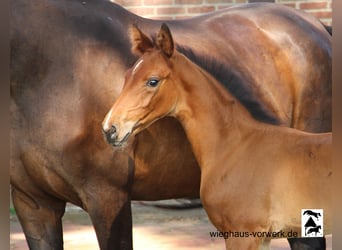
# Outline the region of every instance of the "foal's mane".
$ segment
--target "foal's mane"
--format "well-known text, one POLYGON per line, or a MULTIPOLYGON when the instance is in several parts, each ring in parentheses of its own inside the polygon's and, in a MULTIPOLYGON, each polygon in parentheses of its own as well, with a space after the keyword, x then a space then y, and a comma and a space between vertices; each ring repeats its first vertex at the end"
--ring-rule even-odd
POLYGON ((208 72, 217 80, 233 95, 241 102, 255 119, 259 121, 271 124, 278 125, 280 124, 280 120, 258 99, 240 76, 223 63, 211 57, 203 55, 199 55, 195 53, 192 49, 184 46, 177 45, 177 51, 183 54, 189 59, 200 67, 208 72))

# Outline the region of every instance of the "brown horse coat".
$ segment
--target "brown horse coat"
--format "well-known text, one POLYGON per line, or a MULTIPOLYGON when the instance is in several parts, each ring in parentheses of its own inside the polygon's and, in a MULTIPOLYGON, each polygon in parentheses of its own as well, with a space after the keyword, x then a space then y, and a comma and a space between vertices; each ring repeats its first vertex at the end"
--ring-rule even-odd
MULTIPOLYGON (((10 171, 13 201, 30 247, 35 249, 52 247, 62 249, 62 230, 61 219, 67 201, 76 204, 88 212, 94 225, 101 249, 118 248, 130 248, 131 227, 128 192, 132 183, 133 168, 128 165, 127 155, 132 149, 128 146, 122 150, 113 149, 104 141, 101 129, 101 121, 121 90, 125 70, 137 59, 130 51, 129 37, 125 34, 129 24, 136 23, 147 31, 158 27, 160 22, 141 18, 126 11, 118 5, 105 1, 63 1, 43 0, 31 1, 13 0, 11 4, 10 16, 11 20, 11 163, 10 171)), ((246 89, 256 90, 255 97, 287 126, 295 126, 312 131, 325 131, 331 128, 330 106, 331 96, 331 75, 326 73, 331 69, 331 38, 318 21, 308 15, 287 8, 270 6, 259 8, 256 4, 254 12, 269 13, 269 19, 279 19, 279 25, 275 27, 266 26, 275 30, 283 29, 289 39, 298 46, 296 50, 290 50, 287 66, 290 72, 296 70, 291 62, 305 40, 304 57, 300 75, 307 78, 303 83, 290 73, 290 80, 284 75, 279 76, 277 67, 268 62, 268 75, 258 74, 259 64, 242 57, 240 51, 245 50, 264 52, 254 58, 265 58, 265 62, 273 60, 266 50, 271 46, 264 47, 254 36, 259 36, 252 26, 246 25, 247 19, 240 18, 239 9, 225 10, 189 20, 169 21, 179 45, 189 47, 197 54, 208 55, 222 62, 222 66, 238 71, 246 85, 246 89), (241 39, 247 36, 255 43, 242 47, 241 39), (294 92, 287 82, 301 83, 301 87, 294 92), (207 36, 204 41, 198 42, 204 32, 207 36), (256 87, 259 80, 264 83, 262 88, 256 87), (248 49, 252 45, 257 47, 248 49)), ((181 126, 172 118, 162 120, 140 135, 135 142, 134 159, 135 167, 132 199, 159 199, 183 197, 197 197, 199 193, 199 170, 181 126)), ((287 40, 277 46, 273 49, 280 51, 287 40)))
MULTIPOLYGON (((332 179, 332 133, 313 134, 285 127, 270 125, 256 121, 236 97, 224 89, 222 85, 209 74, 174 49, 174 43, 167 25, 163 25, 157 37, 155 45, 144 35, 137 28, 133 28, 132 48, 143 55, 127 73, 123 90, 103 122, 103 126, 111 143, 115 146, 122 146, 130 135, 136 134, 163 117, 170 116, 177 118, 183 126, 201 170, 201 200, 212 223, 222 232, 232 232, 253 234, 259 232, 278 232, 282 230, 287 233, 291 231, 301 235, 301 208, 319 208, 324 210, 324 234, 331 233, 332 179)), ((270 238, 265 237, 233 237, 225 241, 227 249, 241 250, 250 249, 260 249, 261 246, 268 247, 270 238)))

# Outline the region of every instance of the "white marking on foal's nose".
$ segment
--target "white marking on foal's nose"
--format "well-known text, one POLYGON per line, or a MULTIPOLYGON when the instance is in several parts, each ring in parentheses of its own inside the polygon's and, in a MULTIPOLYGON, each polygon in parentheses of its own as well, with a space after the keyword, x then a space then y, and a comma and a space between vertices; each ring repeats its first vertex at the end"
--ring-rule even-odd
POLYGON ((143 59, 140 59, 135 65, 132 71, 132 74, 134 74, 138 68, 139 68, 143 61, 143 59))
POLYGON ((111 117, 112 112, 112 108, 109 113, 106 115, 105 120, 103 123, 103 127, 104 131, 107 131, 111 128, 111 124, 109 124, 109 121, 111 117))

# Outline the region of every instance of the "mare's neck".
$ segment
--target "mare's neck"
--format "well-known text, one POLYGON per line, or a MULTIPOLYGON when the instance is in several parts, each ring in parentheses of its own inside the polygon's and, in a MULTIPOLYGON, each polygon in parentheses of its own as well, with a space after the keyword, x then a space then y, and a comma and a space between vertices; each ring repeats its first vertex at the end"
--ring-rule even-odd
POLYGON ((217 153, 223 150, 227 153, 240 145, 242 139, 247 137, 254 131, 253 127, 258 126, 259 122, 255 121, 245 107, 218 82, 213 77, 196 65, 182 55, 178 54, 175 59, 175 66, 179 79, 175 80, 180 83, 176 86, 181 89, 179 93, 181 93, 174 116, 182 123, 193 149, 195 155, 202 169, 213 159, 217 157, 217 153))

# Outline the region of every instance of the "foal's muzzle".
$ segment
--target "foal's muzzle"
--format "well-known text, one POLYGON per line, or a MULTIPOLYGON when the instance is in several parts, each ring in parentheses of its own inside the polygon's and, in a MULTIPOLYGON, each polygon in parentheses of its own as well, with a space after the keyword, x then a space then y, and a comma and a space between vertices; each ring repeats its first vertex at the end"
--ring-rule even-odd
POLYGON ((131 133, 130 132, 126 133, 122 139, 120 139, 118 135, 118 131, 115 125, 113 125, 108 129, 103 129, 103 131, 105 135, 107 142, 112 145, 118 147, 123 145, 128 139, 131 133))
POLYGON ((116 130, 117 131, 116 127, 113 125, 108 129, 103 129, 104 134, 108 143, 110 144, 114 144, 116 140, 117 136, 116 130))

